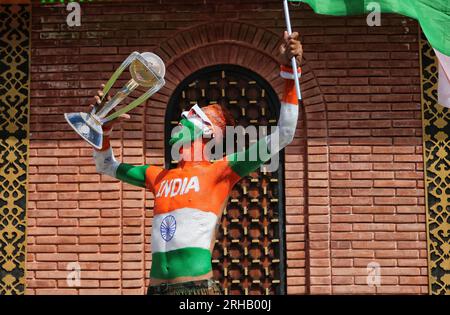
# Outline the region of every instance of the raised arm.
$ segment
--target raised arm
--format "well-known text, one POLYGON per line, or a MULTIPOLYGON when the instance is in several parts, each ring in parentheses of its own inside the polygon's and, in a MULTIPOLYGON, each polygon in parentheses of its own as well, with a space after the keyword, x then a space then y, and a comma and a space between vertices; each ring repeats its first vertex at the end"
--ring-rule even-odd
MULTIPOLYGON (((149 166, 148 165, 136 166, 117 161, 114 155, 110 142, 110 136, 113 128, 112 123, 108 125, 103 126, 104 135, 103 140, 103 147, 99 150, 94 149, 93 155, 97 172, 110 176, 135 186, 142 187, 146 187, 146 171, 149 166)), ((98 95, 94 97, 99 104, 102 96, 102 91, 98 91, 98 95)), ((121 121, 129 118, 129 115, 123 114, 119 119, 113 122, 121 121)))
POLYGON ((148 165, 136 166, 124 163, 118 162, 115 157, 112 149, 110 145, 110 135, 111 129, 104 135, 103 142, 103 146, 101 150, 94 150, 93 156, 95 161, 96 167, 97 172, 111 176, 132 185, 140 187, 146 187, 146 183, 145 176, 148 165))
MULTIPOLYGON (((296 129, 299 109, 298 98, 296 94, 293 69, 289 65, 289 61, 292 56, 296 57, 298 62, 301 63, 302 53, 302 47, 298 37, 298 33, 294 33, 289 37, 285 32, 285 44, 280 47, 281 59, 282 64, 280 74, 281 77, 285 79, 285 87, 281 102, 280 114, 276 131, 273 133, 260 139, 246 150, 228 155, 226 158, 232 170, 241 177, 245 176, 259 167, 286 146, 291 143, 294 137, 296 129)), ((296 69, 301 76, 301 68, 296 69)))

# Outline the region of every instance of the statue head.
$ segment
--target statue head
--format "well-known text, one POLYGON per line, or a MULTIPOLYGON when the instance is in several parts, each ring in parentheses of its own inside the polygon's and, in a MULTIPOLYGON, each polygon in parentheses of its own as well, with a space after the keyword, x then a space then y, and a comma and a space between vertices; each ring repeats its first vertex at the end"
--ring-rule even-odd
POLYGON ((202 138, 206 142, 211 140, 212 137, 217 143, 222 141, 225 134, 226 126, 234 126, 235 124, 234 118, 228 110, 218 104, 209 105, 201 108, 196 104, 188 111, 184 111, 181 115, 181 119, 179 123, 177 131, 173 133, 169 142, 170 146, 176 143, 179 145, 189 143, 202 138))

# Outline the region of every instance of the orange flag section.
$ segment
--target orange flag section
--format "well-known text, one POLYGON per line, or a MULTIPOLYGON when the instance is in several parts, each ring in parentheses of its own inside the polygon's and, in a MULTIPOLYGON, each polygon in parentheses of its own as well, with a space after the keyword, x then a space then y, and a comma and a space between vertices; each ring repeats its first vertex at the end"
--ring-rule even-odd
MULTIPOLYGON (((295 83, 294 79, 293 70, 292 68, 284 65, 281 65, 280 69, 281 73, 281 77, 285 78, 286 80, 283 96, 281 100, 281 101, 285 103, 294 105, 298 105, 298 98, 295 87, 295 83)), ((297 71, 299 75, 300 76, 302 72, 300 66, 297 70, 297 71)))

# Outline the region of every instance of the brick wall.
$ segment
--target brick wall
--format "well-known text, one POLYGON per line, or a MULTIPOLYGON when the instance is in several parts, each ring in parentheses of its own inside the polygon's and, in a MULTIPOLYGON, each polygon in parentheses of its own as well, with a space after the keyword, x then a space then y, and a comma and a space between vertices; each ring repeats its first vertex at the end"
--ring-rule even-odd
MULTIPOLYGON (((175 87, 187 75, 205 66, 224 62, 242 65, 266 78, 279 93, 281 85, 276 72, 277 65, 273 57, 284 22, 279 1, 248 0, 182 1, 149 0, 82 4, 82 27, 70 28, 65 24, 66 12, 61 5, 34 5, 33 12, 30 176, 28 218, 28 294, 58 293, 71 294, 107 293, 116 294, 143 294, 150 266, 149 234, 152 215, 152 196, 144 191, 96 174, 90 150, 69 128, 62 116, 64 112, 85 110, 97 88, 131 51, 156 51, 166 61, 168 85, 146 105, 134 109, 131 121, 115 131, 113 145, 117 157, 125 162, 137 164, 150 163, 162 165, 164 159, 163 140, 165 105, 175 87), (82 271, 82 287, 67 287, 67 264, 79 261, 82 271)), ((302 33, 305 52, 303 83, 305 110, 294 141, 286 150, 286 221, 288 293, 427 293, 426 245, 421 136, 420 87, 417 22, 396 16, 383 16, 382 27, 368 28, 363 17, 347 18, 321 17, 304 7, 292 9, 293 27, 302 33), (366 285, 367 264, 374 261, 381 265, 382 285, 377 289, 366 285)))

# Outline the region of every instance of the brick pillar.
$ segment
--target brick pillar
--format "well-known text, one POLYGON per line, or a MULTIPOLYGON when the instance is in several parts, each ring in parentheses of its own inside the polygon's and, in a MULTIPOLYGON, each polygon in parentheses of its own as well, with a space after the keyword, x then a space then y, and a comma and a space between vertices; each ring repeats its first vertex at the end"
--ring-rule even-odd
POLYGON ((329 170, 328 139, 326 105, 319 86, 313 73, 308 66, 304 66, 305 74, 302 86, 305 90, 304 95, 304 105, 305 125, 307 140, 307 177, 306 181, 307 187, 306 195, 307 199, 307 212, 306 216, 308 256, 307 267, 309 285, 308 288, 310 294, 331 294, 331 275, 330 224, 331 220, 330 203, 329 170))

